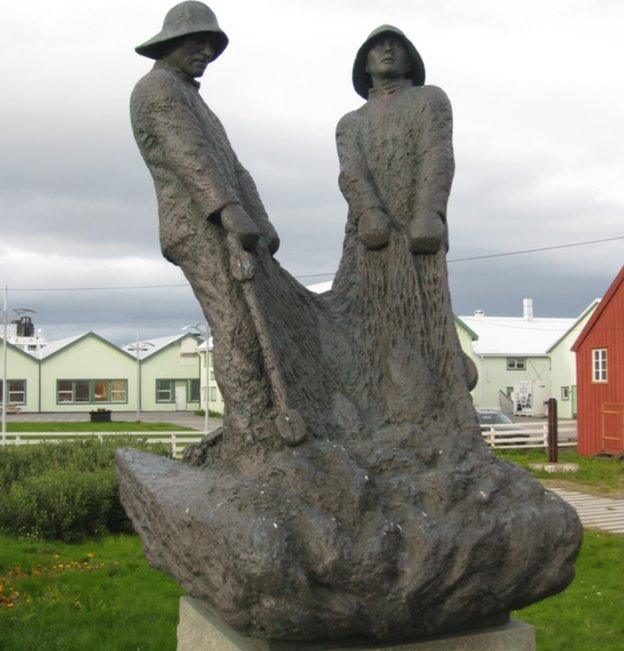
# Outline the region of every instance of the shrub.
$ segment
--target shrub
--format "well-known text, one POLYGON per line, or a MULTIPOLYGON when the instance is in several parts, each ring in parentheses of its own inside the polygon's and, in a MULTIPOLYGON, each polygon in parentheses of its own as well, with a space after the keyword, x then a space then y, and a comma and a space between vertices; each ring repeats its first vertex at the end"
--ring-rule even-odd
MULTIPOLYGON (((222 418, 223 414, 219 412, 215 411, 209 409, 209 416, 213 418, 222 418)), ((205 416, 205 410, 203 409, 199 409, 194 411, 194 414, 198 416, 205 416)))
POLYGON ((0 529, 16 534, 78 542, 86 536, 131 531, 131 525, 119 501, 114 466, 114 450, 118 447, 134 447, 167 456, 170 450, 164 444, 148 445, 137 440, 117 437, 113 440, 88 439, 74 442, 52 443, 20 447, 6 446, 0 450, 0 529))

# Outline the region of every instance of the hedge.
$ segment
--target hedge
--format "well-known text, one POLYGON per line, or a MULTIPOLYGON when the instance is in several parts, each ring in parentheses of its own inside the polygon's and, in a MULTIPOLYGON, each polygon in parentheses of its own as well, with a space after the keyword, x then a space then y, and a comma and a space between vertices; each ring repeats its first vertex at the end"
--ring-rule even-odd
POLYGON ((119 501, 117 484, 114 468, 114 450, 119 447, 134 447, 165 456, 169 456, 169 447, 162 444, 144 444, 136 440, 117 437, 113 440, 86 439, 78 441, 21 446, 5 446, 0 449, 0 529, 8 533, 74 542, 89 536, 132 531, 132 527, 119 501))

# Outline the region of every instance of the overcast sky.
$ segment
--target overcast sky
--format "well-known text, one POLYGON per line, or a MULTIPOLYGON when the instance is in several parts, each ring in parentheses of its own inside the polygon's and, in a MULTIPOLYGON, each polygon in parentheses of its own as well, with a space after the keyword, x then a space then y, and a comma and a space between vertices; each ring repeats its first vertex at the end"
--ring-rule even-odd
MULTIPOLYGON (((449 207, 451 259, 624 235, 624 38, 624 3, 616 0, 396 0, 392 2, 308 0, 218 0, 210 3, 231 43, 203 77, 201 95, 222 120, 240 160, 253 175, 268 212, 282 239, 278 260, 295 275, 334 272, 339 259, 347 206, 338 189, 334 130, 339 117, 362 104, 351 85, 351 68, 355 52, 371 30, 383 22, 398 25, 416 43, 427 68, 427 83, 443 87, 453 103, 456 174, 449 207)), ((22 291, 26 288, 91 287, 185 282, 181 272, 161 257, 158 241, 156 203, 152 182, 136 148, 129 125, 128 100, 133 85, 152 65, 132 49, 158 32, 171 2, 138 0, 76 1, 2 0, 3 100, 0 104, 0 283, 9 285, 10 306, 36 309, 36 322, 51 339, 93 330, 119 344, 133 337, 138 326, 142 337, 169 334, 203 317, 189 288, 110 291, 22 291)), ((523 297, 534 298, 536 316, 574 316, 605 290, 624 262, 624 241, 489 260, 449 263, 455 313, 468 314, 481 307, 490 315, 520 315, 523 297)), ((330 279, 322 275, 301 280, 307 284, 330 279)))

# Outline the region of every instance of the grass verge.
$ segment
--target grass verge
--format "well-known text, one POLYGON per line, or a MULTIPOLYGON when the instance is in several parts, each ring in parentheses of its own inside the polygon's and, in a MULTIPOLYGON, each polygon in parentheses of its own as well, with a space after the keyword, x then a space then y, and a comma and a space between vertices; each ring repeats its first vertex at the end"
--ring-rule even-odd
POLYGON ((521 450, 505 450, 499 449, 495 451, 497 457, 516 463, 528 470, 547 485, 558 486, 595 494, 624 494, 624 461, 611 458, 585 457, 575 452, 559 450, 559 459, 560 463, 575 463, 579 465, 578 472, 552 473, 530 469, 530 463, 543 463, 548 461, 547 451, 541 449, 521 450))
MULTIPOLYGON (((117 650, 174 650, 179 601, 182 591, 170 578, 149 568, 142 554, 138 537, 120 535, 107 537, 78 545, 37 541, 0 536, 0 573, 5 603, 0 605, 0 648, 9 650, 38 649, 71 651, 80 649, 117 650)), ((624 637, 624 621, 621 616, 624 588, 618 569, 624 565, 624 537, 587 531, 577 565, 577 576, 569 588, 561 594, 516 612, 513 616, 536 626, 539 651, 586 651, 591 648, 606 651, 621 651, 624 637)))

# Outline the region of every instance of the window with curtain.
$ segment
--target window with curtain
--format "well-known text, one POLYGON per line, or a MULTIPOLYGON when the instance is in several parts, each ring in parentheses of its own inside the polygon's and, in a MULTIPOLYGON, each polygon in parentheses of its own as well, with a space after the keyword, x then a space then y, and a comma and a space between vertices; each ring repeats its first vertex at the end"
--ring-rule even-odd
POLYGON ((74 401, 77 402, 88 403, 91 401, 90 392, 90 381, 76 381, 74 384, 74 401))
POLYGON ((110 382, 103 380, 95 380, 94 383, 94 389, 93 396, 94 402, 110 402, 110 382))
POLYGON ((125 403, 127 400, 127 380, 57 380, 57 403, 62 404, 85 404, 108 403, 125 403))
POLYGON ((111 402, 126 402, 127 398, 127 382, 124 380, 112 380, 110 383, 110 390, 111 402))
POLYGON ((74 403, 74 384, 72 381, 58 380, 57 383, 57 403, 74 403))
MULTIPOLYGON (((7 383, 8 388, 7 395, 7 404, 25 404, 26 400, 26 380, 13 380, 9 379, 7 383)), ((0 378, 0 396, 2 396, 3 384, 0 378)))

